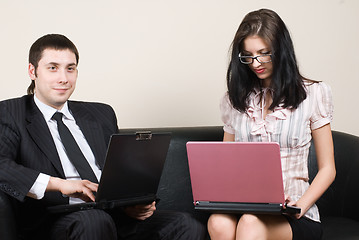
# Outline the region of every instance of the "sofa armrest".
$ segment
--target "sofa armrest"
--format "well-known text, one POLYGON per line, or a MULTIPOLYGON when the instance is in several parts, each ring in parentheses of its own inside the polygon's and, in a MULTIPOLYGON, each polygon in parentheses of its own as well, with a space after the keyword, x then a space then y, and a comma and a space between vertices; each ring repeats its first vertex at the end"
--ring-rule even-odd
MULTIPOLYGON (((317 202, 320 213, 322 217, 344 217, 359 221, 359 209, 356 205, 356 200, 359 199, 359 194, 358 190, 359 186, 359 137, 345 133, 332 130, 334 146, 334 153, 336 169, 336 178, 332 184, 317 202)), ((317 171, 317 167, 314 144, 311 146, 308 162, 310 180, 313 180, 317 171)))
POLYGON ((1 191, 0 192, 0 235, 2 240, 13 240, 17 239, 16 230, 16 224, 14 216, 15 216, 13 205, 10 198, 9 199, 8 195, 1 191))

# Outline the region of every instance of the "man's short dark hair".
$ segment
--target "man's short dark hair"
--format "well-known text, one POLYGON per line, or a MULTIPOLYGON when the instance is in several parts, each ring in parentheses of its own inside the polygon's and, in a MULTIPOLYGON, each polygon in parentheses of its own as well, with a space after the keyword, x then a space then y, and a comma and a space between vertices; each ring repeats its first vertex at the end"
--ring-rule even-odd
MULTIPOLYGON (((44 36, 35 41, 31 47, 29 53, 29 63, 30 63, 34 66, 35 70, 35 76, 37 70, 38 64, 42 56, 44 50, 46 49, 63 50, 67 50, 67 49, 74 53, 76 57, 76 64, 78 64, 79 60, 79 54, 77 49, 73 42, 69 40, 66 36, 59 34, 48 34, 44 36)), ((33 79, 30 85, 27 90, 28 95, 29 94, 34 94, 35 83, 33 79)))

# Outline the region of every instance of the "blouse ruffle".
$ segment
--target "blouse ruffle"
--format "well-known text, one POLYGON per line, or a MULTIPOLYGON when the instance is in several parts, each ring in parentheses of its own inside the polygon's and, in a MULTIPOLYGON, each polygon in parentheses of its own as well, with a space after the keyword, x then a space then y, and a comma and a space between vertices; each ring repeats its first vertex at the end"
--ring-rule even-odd
POLYGON ((251 101, 249 102, 249 106, 247 112, 249 117, 254 120, 254 125, 251 131, 251 135, 256 135, 260 134, 260 135, 264 136, 268 135, 268 133, 272 134, 273 133, 276 120, 285 120, 290 113, 290 110, 282 107, 282 105, 275 107, 271 113, 267 114, 265 119, 263 119, 263 109, 265 106, 265 97, 268 91, 272 91, 270 88, 266 88, 261 91, 258 91, 250 96, 251 101))

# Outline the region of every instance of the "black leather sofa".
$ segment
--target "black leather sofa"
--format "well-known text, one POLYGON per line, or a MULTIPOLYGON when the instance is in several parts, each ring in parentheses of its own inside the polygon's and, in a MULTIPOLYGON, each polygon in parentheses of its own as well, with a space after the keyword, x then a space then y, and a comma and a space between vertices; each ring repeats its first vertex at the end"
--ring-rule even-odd
MULTIPOLYGON (((335 157, 337 173, 335 181, 321 198, 317 202, 321 215, 324 230, 323 239, 328 240, 340 240, 359 239, 359 207, 357 207, 359 196, 359 137, 341 132, 333 131, 333 135, 335 151, 335 157)), ((208 217, 208 213, 193 210, 192 196, 185 145, 187 141, 196 141, 200 140, 211 141, 222 141, 223 133, 222 127, 218 126, 212 126, 209 127, 156 128, 146 129, 155 132, 172 132, 172 138, 158 192, 159 197, 161 200, 158 205, 158 209, 184 211, 192 213, 197 218, 205 224, 208 217)), ((7 195, 0 191, 0 239, 5 240, 16 239, 16 219, 14 219, 14 211, 16 211, 13 200, 9 199, 7 195)), ((311 179, 315 176, 317 169, 315 151, 313 146, 310 151, 309 162, 310 177, 311 179)), ((124 129, 119 132, 133 132, 145 129, 124 129)))

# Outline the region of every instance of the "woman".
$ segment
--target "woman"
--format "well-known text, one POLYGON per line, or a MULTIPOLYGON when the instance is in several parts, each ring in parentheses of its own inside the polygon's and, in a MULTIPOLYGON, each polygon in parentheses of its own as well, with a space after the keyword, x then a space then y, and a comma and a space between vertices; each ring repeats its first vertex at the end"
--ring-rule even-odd
POLYGON ((221 239, 301 239, 320 239, 322 232, 318 210, 315 203, 335 179, 335 169, 332 138, 330 125, 333 109, 331 91, 326 84, 303 78, 299 72, 290 35, 284 23, 276 13, 266 8, 247 14, 238 29, 232 44, 232 54, 227 74, 227 82, 228 90, 221 103, 222 120, 224 121, 224 141, 271 141, 280 143, 284 188, 287 204, 301 208, 301 213, 296 215, 264 215, 244 214, 240 216, 227 214, 211 214, 208 223, 208 229, 212 240, 221 239), (309 186, 307 162, 310 144, 312 137, 315 145, 318 165, 318 173, 309 186))

